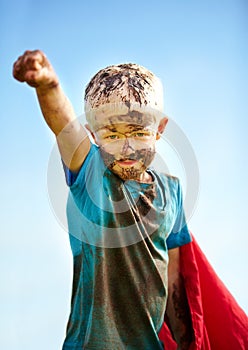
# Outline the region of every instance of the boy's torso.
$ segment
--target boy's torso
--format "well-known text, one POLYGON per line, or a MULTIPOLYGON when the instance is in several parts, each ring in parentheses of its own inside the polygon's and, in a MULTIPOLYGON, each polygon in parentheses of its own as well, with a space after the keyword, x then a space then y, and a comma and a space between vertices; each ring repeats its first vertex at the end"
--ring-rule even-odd
POLYGON ((92 157, 93 162, 86 163, 85 168, 71 187, 71 194, 68 200, 68 220, 71 244, 74 257, 74 272, 72 306, 64 349, 103 349, 162 349, 157 333, 162 325, 167 299, 167 270, 168 260, 166 238, 172 230, 176 218, 177 204, 177 180, 171 177, 161 176, 152 171, 153 183, 149 184, 141 184, 134 181, 128 181, 124 182, 107 170, 102 163, 100 168, 97 152, 92 157), (98 168, 93 165, 98 163, 98 168))

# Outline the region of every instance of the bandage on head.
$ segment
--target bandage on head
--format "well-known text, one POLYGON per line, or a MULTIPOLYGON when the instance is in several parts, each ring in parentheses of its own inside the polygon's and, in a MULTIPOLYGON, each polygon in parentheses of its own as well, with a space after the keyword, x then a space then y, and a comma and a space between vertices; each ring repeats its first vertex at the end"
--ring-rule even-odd
POLYGON ((163 111, 163 88, 160 79, 147 69, 137 64, 129 63, 109 66, 99 71, 91 80, 87 86, 85 92, 85 112, 87 121, 92 131, 96 131, 107 125, 112 124, 124 123, 137 124, 156 129, 160 121, 164 116, 163 111))

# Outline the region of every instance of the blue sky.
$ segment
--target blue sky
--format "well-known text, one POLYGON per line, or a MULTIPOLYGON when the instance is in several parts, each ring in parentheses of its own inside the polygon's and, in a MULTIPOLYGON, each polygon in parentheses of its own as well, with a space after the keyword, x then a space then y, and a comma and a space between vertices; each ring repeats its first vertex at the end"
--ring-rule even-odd
POLYGON ((57 71, 62 84, 78 115, 82 114, 82 101, 83 91, 90 77, 101 68, 111 64, 131 61, 146 66, 162 79, 165 89, 165 111, 181 129, 189 141, 196 157, 200 175, 200 189, 196 208, 189 225, 201 247, 218 274, 244 310, 248 312, 247 251, 248 242, 246 225, 248 192, 247 187, 248 170, 247 161, 248 137, 247 105, 248 57, 248 6, 246 0, 172 1, 161 0, 147 1, 60 1, 2 0, 0 4, 0 67, 1 117, 2 129, 0 141, 1 151, 1 261, 1 315, 0 338, 2 347, 11 350, 50 350, 59 349, 63 340, 70 304, 72 269, 72 259, 67 234, 50 203, 47 182, 48 164, 55 140, 42 119, 33 89, 15 81, 11 75, 12 65, 16 58, 27 49, 40 49, 45 52, 57 71))

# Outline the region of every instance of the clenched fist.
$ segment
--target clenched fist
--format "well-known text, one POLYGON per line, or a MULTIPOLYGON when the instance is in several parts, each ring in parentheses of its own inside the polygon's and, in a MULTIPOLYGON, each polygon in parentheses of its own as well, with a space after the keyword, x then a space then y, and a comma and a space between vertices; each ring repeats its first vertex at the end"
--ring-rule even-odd
POLYGON ((48 89, 58 85, 58 79, 54 70, 52 66, 43 52, 39 50, 33 51, 26 51, 23 55, 18 58, 13 67, 13 74, 14 78, 21 82, 25 82, 32 87, 43 90, 44 89, 48 89))

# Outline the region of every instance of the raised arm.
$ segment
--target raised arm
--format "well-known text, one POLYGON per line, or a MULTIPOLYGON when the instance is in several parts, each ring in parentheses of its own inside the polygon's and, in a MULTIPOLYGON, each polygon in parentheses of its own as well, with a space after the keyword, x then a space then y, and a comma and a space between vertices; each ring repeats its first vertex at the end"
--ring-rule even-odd
POLYGON ((166 313, 169 324, 169 327, 175 340, 178 345, 178 350, 190 350, 190 345, 193 340, 193 333, 191 320, 189 308, 183 280, 180 274, 180 255, 179 248, 169 249, 168 282, 168 299, 166 313))
POLYGON ((34 51, 27 51, 21 56, 17 60, 14 64, 13 71, 13 75, 19 82, 25 82, 36 89, 36 92, 42 113, 46 122, 55 135, 57 140, 62 158, 66 165, 73 171, 77 171, 81 166, 90 149, 90 141, 86 132, 78 120, 71 104, 67 97, 65 95, 60 85, 59 80, 52 66, 42 51, 36 50, 34 51))

